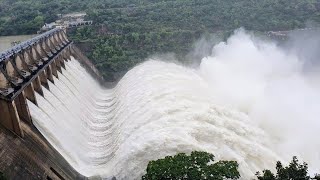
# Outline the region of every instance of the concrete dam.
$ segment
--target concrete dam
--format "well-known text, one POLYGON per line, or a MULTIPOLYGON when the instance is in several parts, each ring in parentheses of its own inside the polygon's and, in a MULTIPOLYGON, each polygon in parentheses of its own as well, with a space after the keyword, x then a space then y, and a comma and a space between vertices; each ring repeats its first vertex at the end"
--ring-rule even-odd
POLYGON ((203 58, 198 68, 190 68, 158 58, 152 58, 128 71, 114 88, 105 88, 97 81, 101 75, 66 35, 64 29, 54 29, 19 45, 1 54, 0 67, 0 103, 0 170, 13 179, 113 179, 140 179, 145 172, 148 162, 181 152, 188 153, 197 150, 213 153, 217 160, 236 160, 239 164, 239 169, 242 179, 253 179, 255 172, 274 167, 276 161, 289 162, 294 154, 308 162, 313 170, 320 166, 318 153, 319 145, 315 143, 289 143, 291 138, 299 139, 295 142, 306 142, 298 138, 304 138, 308 135, 315 137, 319 126, 317 122, 318 106, 316 98, 319 93, 316 79, 309 84, 304 80, 309 78, 300 71, 301 65, 295 56, 284 52, 269 42, 256 42, 243 30, 239 30, 227 41, 214 46, 212 55, 203 58), (301 108, 299 103, 292 103, 292 99, 303 99, 308 108, 301 108), (306 127, 301 129, 305 135, 295 134, 293 126, 306 127), (288 86, 297 91, 290 93, 284 91, 288 86), (302 122, 300 114, 308 114, 302 122), (288 118, 291 123, 282 123, 288 118))
POLYGON ((20 44, 19 44, 0 54, 0 123, 2 127, 0 133, 0 155, 1 159, 0 166, 0 170, 6 174, 11 179, 85 179, 85 177, 76 172, 53 147, 49 143, 38 130, 35 125, 30 107, 35 106, 40 107, 38 103, 40 96, 44 98, 45 92, 50 90, 50 85, 54 86, 55 81, 59 81, 59 76, 63 77, 63 73, 66 69, 66 63, 76 57, 86 68, 92 75, 99 79, 100 77, 98 72, 89 61, 72 42, 68 40, 64 29, 56 28, 20 44))

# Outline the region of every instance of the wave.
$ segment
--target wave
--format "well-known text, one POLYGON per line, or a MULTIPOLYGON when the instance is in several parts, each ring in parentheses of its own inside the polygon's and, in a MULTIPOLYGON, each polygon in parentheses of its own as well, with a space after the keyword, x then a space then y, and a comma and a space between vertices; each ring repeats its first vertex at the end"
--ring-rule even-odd
MULTIPOLYGON (((135 67, 126 74, 114 89, 103 89, 86 71, 77 60, 66 61, 66 69, 59 75, 59 79, 54 79, 55 84, 49 83, 50 91, 44 88, 44 97, 37 94, 38 107, 28 101, 34 124, 44 136, 66 159, 77 171, 87 176, 117 177, 117 179, 139 179, 145 172, 148 162, 181 152, 189 153, 195 150, 207 151, 214 154, 217 160, 236 160, 240 165, 239 169, 243 179, 248 179, 254 176, 255 172, 274 167, 276 160, 288 161, 294 155, 300 155, 305 159, 311 159, 314 164, 319 163, 319 143, 301 143, 300 138, 290 141, 289 137, 298 137, 294 128, 299 124, 302 129, 308 125, 301 125, 301 121, 306 124, 313 125, 312 129, 319 127, 318 122, 312 121, 316 112, 303 120, 301 116, 288 120, 289 115, 297 115, 291 110, 298 106, 289 106, 287 99, 294 97, 300 98, 302 93, 310 93, 304 96, 308 101, 312 92, 316 98, 320 94, 313 90, 311 85, 300 86, 302 82, 299 69, 300 65, 299 60, 292 56, 288 56, 271 44, 263 43, 257 46, 251 36, 240 30, 235 36, 226 43, 215 46, 212 56, 203 59, 200 69, 193 69, 172 63, 155 60, 149 60, 135 67), (294 84, 299 85, 296 93, 282 87, 294 84), (314 148, 303 151, 298 148, 302 146, 314 148), (288 58, 294 60, 281 62, 277 60, 288 58), (285 99, 279 103, 279 95, 285 99)), ((299 114, 307 113, 315 109, 307 109, 303 108, 299 114)), ((314 108, 320 100, 314 99, 314 104, 309 108, 314 108)), ((301 137, 308 137, 315 134, 307 133, 301 137)))

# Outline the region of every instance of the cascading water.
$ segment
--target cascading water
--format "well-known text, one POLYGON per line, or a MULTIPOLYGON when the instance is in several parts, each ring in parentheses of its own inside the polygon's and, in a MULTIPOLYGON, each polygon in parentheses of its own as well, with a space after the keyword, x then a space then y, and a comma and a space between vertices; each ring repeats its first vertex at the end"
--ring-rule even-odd
MULTIPOLYGON (((289 150, 289 147, 301 147, 302 143, 290 144, 288 138, 292 130, 284 128, 287 121, 280 118, 288 118, 291 110, 297 106, 285 106, 286 99, 271 107, 271 102, 275 102, 282 89, 274 89, 269 86, 283 87, 276 83, 289 82, 285 84, 300 83, 302 77, 298 76, 299 64, 294 57, 289 57, 277 50, 272 46, 265 46, 257 47, 246 33, 240 31, 225 44, 221 44, 215 47, 213 55, 203 60, 200 69, 195 70, 171 63, 154 60, 150 60, 129 71, 114 89, 102 89, 76 60, 66 62, 66 69, 59 75, 59 79, 54 79, 55 84, 50 83, 50 92, 44 88, 44 97, 37 95, 39 107, 28 101, 34 124, 45 137, 66 159, 76 170, 87 176, 101 175, 103 177, 110 177, 115 176, 120 179, 139 179, 144 172, 149 161, 154 160, 181 152, 189 153, 195 150, 201 150, 213 153, 217 159, 230 160, 237 160, 240 165, 240 171, 243 179, 249 179, 259 170, 274 167, 276 160, 287 160, 294 155, 300 155, 307 160, 311 160, 315 166, 319 160, 319 143, 304 143, 305 147, 314 148, 304 151, 289 150), (274 65, 273 61, 287 58, 293 59, 294 63, 278 62, 274 65), (240 56, 244 49, 248 55, 240 56), (229 51, 236 48, 240 50, 235 52, 229 51), (289 110, 280 114, 281 109, 289 110), (253 69, 257 64, 260 69, 253 69), (269 108, 273 110, 276 114, 271 113, 269 108), (280 129, 284 131, 282 137, 280 129), (293 77, 299 79, 289 79, 293 77), (264 98, 274 98, 269 100, 264 98)), ((312 90, 313 86, 302 84, 311 92, 316 93, 306 96, 307 100, 320 97, 318 92, 312 90)), ((315 113, 306 118, 310 124, 314 126, 311 130, 320 126, 313 120, 315 113)), ((300 117, 293 117, 292 122, 296 124, 287 126, 291 128, 298 124, 300 117)), ((299 97, 300 92, 285 95, 284 98, 299 97)), ((309 112, 314 113, 314 106, 318 105, 319 99, 313 99, 314 103, 309 112)))

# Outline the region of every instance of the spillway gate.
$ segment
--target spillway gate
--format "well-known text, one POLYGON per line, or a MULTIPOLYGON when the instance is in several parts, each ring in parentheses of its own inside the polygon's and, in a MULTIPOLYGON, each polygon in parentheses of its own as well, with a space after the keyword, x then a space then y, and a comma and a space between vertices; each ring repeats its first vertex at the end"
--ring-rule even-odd
POLYGON ((20 137, 24 136, 20 122, 23 121, 32 126, 32 118, 31 118, 27 102, 27 99, 36 105, 38 105, 35 93, 37 93, 44 96, 42 88, 50 89, 48 81, 54 82, 53 76, 59 79, 58 74, 58 70, 61 74, 63 67, 65 70, 65 61, 70 61, 72 56, 76 57, 80 54, 78 49, 74 46, 72 41, 68 40, 65 29, 59 28, 55 28, 45 33, 35 37, 25 42, 19 44, 0 54, 0 123, 6 128, 10 130, 20 137))

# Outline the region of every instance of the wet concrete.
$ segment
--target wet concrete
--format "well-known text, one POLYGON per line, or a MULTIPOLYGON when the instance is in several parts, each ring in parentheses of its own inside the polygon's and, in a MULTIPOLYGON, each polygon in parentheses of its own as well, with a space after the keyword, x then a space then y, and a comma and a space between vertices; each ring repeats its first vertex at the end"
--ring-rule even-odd
POLYGON ((35 127, 26 124, 22 121, 22 128, 26 136, 23 139, 15 135, 11 132, 0 126, 0 172, 3 172, 6 177, 10 180, 20 180, 55 179, 64 179, 68 180, 79 179, 88 179, 81 175, 73 169, 55 149, 49 144, 35 127))

